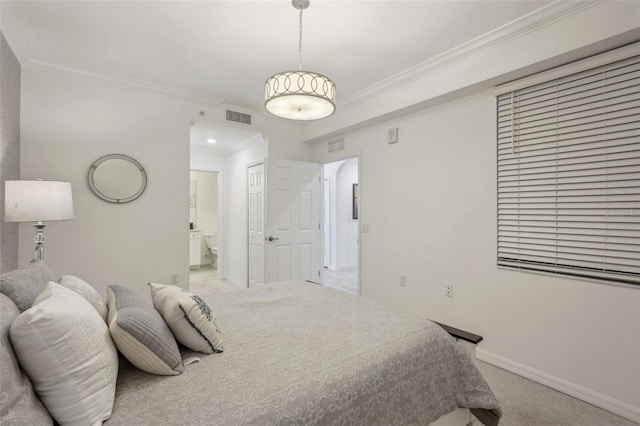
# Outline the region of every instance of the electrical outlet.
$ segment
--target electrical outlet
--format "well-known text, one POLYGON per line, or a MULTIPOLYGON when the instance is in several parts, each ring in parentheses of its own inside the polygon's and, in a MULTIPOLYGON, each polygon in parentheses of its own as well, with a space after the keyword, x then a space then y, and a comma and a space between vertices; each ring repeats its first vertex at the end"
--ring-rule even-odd
POLYGON ((401 275, 400 278, 399 285, 403 287, 406 287, 406 277, 405 275, 401 275))
POLYGON ((453 285, 446 285, 446 289, 445 294, 447 297, 453 297, 453 285))
POLYGON ((176 273, 171 273, 171 284, 178 284, 178 274, 176 273))

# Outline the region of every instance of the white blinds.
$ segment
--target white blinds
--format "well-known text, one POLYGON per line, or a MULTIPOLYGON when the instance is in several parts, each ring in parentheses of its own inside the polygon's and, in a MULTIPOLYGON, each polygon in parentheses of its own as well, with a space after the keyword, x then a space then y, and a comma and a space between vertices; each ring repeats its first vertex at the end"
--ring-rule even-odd
POLYGON ((631 58, 498 96, 497 101, 498 167, 498 265, 629 283, 640 284, 640 55, 631 58))

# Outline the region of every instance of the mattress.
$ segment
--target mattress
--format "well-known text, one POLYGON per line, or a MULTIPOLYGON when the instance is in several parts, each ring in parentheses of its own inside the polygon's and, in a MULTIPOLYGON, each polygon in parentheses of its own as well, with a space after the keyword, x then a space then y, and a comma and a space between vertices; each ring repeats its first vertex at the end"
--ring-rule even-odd
POLYGON ((472 361, 446 332, 430 321, 414 317, 381 303, 303 281, 293 281, 267 285, 254 289, 216 295, 205 299, 216 315, 225 342, 224 353, 206 355, 183 351, 184 358, 196 355, 201 361, 186 366, 181 376, 156 376, 140 371, 122 359, 113 413, 107 425, 292 425, 426 425, 458 407, 471 408, 485 424, 497 424, 501 413, 496 398, 472 361))

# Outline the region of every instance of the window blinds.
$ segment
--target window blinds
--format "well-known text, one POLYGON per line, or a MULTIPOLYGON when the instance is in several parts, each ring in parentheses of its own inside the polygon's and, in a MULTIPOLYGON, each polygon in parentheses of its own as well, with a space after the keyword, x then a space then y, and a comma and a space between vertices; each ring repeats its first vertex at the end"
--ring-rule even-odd
POLYGON ((498 265, 627 283, 640 284, 640 55, 627 59, 497 96, 498 218, 498 265))

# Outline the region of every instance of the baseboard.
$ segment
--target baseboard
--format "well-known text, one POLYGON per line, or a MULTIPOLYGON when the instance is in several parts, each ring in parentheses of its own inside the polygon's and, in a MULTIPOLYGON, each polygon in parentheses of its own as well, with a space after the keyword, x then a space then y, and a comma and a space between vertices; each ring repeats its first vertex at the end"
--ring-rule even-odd
POLYGON ((230 277, 226 277, 226 279, 225 280, 231 284, 240 288, 245 289, 247 288, 247 286, 236 280, 230 277))
POLYGON ((346 264, 338 266, 336 266, 334 270, 338 271, 351 268, 357 267, 357 263, 353 263, 351 264, 346 264))
POLYGON ((635 422, 640 423, 640 408, 599 393, 589 389, 546 373, 489 352, 477 347, 476 355, 477 359, 496 366, 566 394, 618 415, 635 422))

